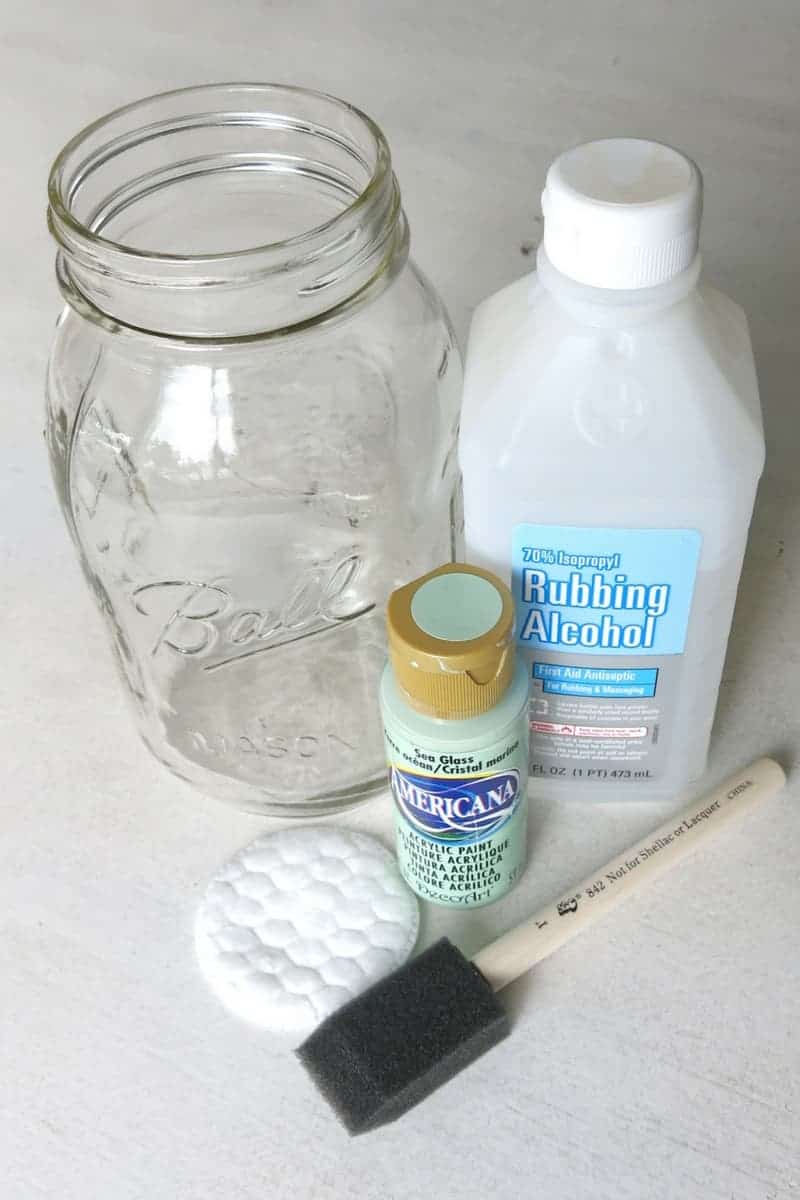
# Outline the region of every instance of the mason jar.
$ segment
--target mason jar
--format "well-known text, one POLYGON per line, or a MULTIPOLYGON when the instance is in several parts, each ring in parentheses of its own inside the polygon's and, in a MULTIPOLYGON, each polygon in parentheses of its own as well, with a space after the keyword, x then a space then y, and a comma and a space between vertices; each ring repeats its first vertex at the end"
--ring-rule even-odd
POLYGON ((190 88, 140 101, 100 119, 69 142, 55 161, 49 183, 49 226, 58 245, 56 274, 66 304, 56 329, 47 382, 48 441, 56 489, 85 573, 103 616, 141 734, 153 753, 176 774, 239 806, 279 815, 320 813, 354 804, 384 785, 384 765, 377 691, 385 654, 384 605, 390 591, 456 555, 460 533, 459 482, 455 451, 461 376, 460 359, 443 305, 408 255, 409 235, 385 137, 369 117, 331 96, 281 86, 237 85, 190 88))

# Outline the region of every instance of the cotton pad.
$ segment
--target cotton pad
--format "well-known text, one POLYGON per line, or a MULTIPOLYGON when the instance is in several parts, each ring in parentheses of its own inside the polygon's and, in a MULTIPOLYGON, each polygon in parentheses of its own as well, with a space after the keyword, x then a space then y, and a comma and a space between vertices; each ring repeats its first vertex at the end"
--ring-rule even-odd
POLYGON ((211 988, 228 1009, 241 1018, 276 1033, 304 1038, 325 1018, 407 960, 416 941, 420 916, 416 899, 403 880, 392 855, 372 836, 330 827, 291 828, 260 837, 228 861, 210 882, 197 914, 195 936, 198 961, 211 988))

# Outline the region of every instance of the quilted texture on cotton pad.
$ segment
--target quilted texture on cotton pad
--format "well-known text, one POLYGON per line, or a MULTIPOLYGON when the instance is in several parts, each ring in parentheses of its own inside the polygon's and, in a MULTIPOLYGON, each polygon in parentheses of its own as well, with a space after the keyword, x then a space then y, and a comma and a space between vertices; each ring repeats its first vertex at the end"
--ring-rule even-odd
POLYGON ((195 934, 199 964, 212 990, 232 1013, 258 1026, 300 1039, 312 1031, 323 1019, 405 961, 413 949, 418 933, 419 915, 417 900, 401 877, 395 859, 376 839, 364 834, 326 827, 281 830, 260 837, 229 860, 210 882, 197 914, 195 934))

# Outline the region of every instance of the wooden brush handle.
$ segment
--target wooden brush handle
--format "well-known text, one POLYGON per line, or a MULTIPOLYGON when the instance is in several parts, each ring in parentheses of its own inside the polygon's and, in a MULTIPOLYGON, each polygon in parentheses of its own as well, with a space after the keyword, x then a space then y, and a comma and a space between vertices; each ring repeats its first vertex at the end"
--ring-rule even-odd
POLYGON ((762 758, 728 778, 716 789, 669 818, 660 826, 554 902, 480 951, 472 960, 495 991, 499 991, 639 889, 691 854, 735 818, 777 792, 786 783, 782 767, 769 758, 762 758))

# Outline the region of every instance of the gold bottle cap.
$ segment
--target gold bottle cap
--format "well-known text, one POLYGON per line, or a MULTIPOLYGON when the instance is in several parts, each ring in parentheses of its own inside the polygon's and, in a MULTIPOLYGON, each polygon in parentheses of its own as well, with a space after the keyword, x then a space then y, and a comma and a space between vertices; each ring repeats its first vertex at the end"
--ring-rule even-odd
POLYGON ((514 672, 514 607, 510 590, 491 572, 466 564, 447 564, 393 592, 388 600, 387 617, 390 662, 397 684, 411 707, 422 713, 444 719, 461 719, 480 715, 496 705, 508 687, 514 672))

